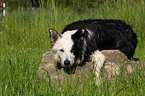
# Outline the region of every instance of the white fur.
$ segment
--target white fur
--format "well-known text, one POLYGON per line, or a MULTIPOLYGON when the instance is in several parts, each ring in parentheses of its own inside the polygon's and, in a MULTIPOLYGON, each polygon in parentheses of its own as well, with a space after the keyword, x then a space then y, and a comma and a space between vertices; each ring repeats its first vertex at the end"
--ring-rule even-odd
POLYGON ((90 30, 86 28, 86 30, 87 30, 89 34, 88 33, 88 38, 91 38, 93 36, 93 32, 90 30))
POLYGON ((97 50, 92 54, 91 58, 92 56, 92 60, 95 64, 95 69, 96 67, 95 72, 96 76, 99 77, 100 70, 103 66, 105 60, 105 56, 98 50, 97 50))
POLYGON ((73 31, 68 31, 63 34, 62 35, 62 36, 58 38, 58 39, 54 45, 52 49, 52 50, 56 51, 55 60, 58 60, 55 62, 60 61, 62 67, 66 67, 64 64, 64 62, 67 58, 70 62, 70 66, 72 66, 74 62, 75 57, 71 52, 72 47, 74 43, 72 39, 71 38, 72 34, 73 34, 78 30, 71 30, 73 31), (62 49, 65 51, 63 52, 59 51, 62 49))

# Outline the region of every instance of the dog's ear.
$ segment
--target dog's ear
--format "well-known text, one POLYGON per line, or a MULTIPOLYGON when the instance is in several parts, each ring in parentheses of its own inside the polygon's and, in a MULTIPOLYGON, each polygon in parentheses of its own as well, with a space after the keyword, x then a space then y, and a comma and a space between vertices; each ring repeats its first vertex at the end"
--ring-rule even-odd
POLYGON ((61 38, 61 34, 59 34, 56 30, 52 29, 49 30, 50 34, 50 39, 51 45, 52 47, 60 36, 61 38))
POLYGON ((72 38, 76 40, 77 40, 78 43, 83 43, 84 41, 85 31, 87 30, 83 29, 79 29, 76 33, 72 35, 72 38))

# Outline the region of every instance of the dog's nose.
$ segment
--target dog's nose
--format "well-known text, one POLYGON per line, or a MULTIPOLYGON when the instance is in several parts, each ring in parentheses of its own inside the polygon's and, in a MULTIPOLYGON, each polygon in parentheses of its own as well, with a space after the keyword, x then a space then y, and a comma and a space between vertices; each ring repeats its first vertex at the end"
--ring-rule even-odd
POLYGON ((70 61, 69 60, 65 60, 64 63, 65 66, 69 66, 70 65, 70 61))

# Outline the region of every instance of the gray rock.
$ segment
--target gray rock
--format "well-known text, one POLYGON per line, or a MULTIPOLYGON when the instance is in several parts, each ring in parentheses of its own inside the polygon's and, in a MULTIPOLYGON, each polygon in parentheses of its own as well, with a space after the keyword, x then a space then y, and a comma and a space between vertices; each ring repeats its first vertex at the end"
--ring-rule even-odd
MULTIPOLYGON (((82 82, 83 80, 87 80, 89 81, 90 79, 95 77, 94 70, 95 70, 94 65, 92 62, 88 62, 84 65, 80 66, 79 65, 69 69, 61 68, 60 70, 54 63, 54 56, 51 51, 49 51, 42 55, 42 57, 40 65, 38 71, 37 71, 39 76, 43 78, 46 78, 46 80, 51 81, 52 84, 57 84, 58 86, 58 83, 62 85, 67 80, 71 82, 82 82), (71 71, 72 73, 72 74, 70 73, 71 71)), ((104 66, 101 70, 101 74, 106 78, 110 80, 111 79, 113 79, 113 77, 119 75, 122 71, 126 73, 126 74, 130 74, 133 73, 135 67, 137 70, 135 71, 140 71, 142 67, 143 69, 145 65, 145 63, 144 63, 140 61, 134 61, 128 60, 126 56, 121 52, 117 50, 103 50, 105 51, 100 51, 104 54, 106 58, 106 63, 105 61, 104 66)), ((143 73, 145 77, 145 70, 143 73)))

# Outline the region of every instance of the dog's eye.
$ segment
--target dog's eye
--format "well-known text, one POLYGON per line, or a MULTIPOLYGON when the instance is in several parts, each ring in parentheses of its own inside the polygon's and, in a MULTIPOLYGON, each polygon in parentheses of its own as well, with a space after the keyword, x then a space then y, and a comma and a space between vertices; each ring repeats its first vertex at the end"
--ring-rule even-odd
POLYGON ((64 52, 64 50, 62 49, 59 50, 62 52, 64 52))
POLYGON ((72 54, 74 51, 74 49, 71 49, 72 54))

